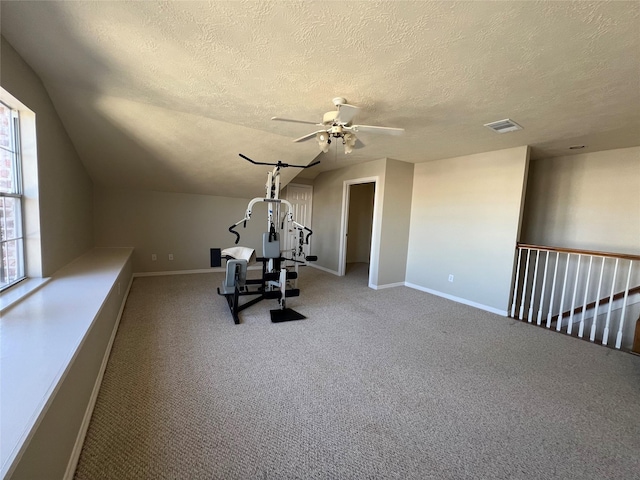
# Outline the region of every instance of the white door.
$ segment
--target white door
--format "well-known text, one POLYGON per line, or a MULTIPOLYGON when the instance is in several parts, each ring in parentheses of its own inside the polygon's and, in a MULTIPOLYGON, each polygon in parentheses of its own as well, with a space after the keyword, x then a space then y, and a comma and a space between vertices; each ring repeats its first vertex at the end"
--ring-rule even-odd
MULTIPOLYGON (((291 203, 293 211, 293 219, 297 222, 311 229, 312 199, 313 187, 309 185, 289 184, 286 188, 286 199, 291 203)), ((294 248, 298 249, 299 241, 299 230, 289 230, 285 235, 283 252, 286 252, 288 258, 288 254, 294 248)), ((305 244, 303 246, 304 257, 310 254, 310 243, 314 237, 309 237, 309 245, 305 244)), ((304 231, 305 239, 308 233, 304 231)))

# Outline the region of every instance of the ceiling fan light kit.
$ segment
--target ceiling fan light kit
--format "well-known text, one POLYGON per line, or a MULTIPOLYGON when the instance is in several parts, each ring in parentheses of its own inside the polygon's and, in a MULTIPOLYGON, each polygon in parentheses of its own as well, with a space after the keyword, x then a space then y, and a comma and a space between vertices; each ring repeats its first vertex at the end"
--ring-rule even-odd
POLYGON ((357 140, 355 133, 361 132, 378 134, 397 135, 404 133, 404 129, 388 127, 364 125, 354 125, 353 121, 360 108, 349 104, 344 97, 334 97, 333 102, 336 107, 335 111, 326 112, 323 116, 322 123, 278 117, 272 117, 272 120, 277 121, 315 125, 321 129, 293 140, 293 142, 300 142, 308 140, 315 137, 321 150, 325 153, 328 152, 332 137, 342 139, 346 155, 352 152, 357 140))
POLYGON ((345 154, 349 154, 352 152, 355 145, 357 139, 355 135, 352 133, 346 133, 343 138, 343 142, 345 151, 345 154))
POLYGON ((318 132, 316 135, 320 149, 326 154, 329 150, 329 146, 331 142, 331 140, 326 132, 322 131, 323 132, 318 132))

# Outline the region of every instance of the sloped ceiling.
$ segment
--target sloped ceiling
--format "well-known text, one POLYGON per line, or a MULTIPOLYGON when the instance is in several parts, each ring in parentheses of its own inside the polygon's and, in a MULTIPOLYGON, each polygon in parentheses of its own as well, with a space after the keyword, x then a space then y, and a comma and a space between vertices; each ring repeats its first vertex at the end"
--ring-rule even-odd
MULTIPOLYGON (((571 154, 569 145, 586 144, 585 152, 640 145, 640 2, 361 2, 213 1, 207 2, 1 1, 2 34, 41 78, 91 177, 98 185, 242 197, 262 196, 268 168, 253 166, 238 157, 240 152, 258 161, 307 164, 317 158, 323 162, 302 174, 311 177, 324 170, 385 157, 414 163, 529 144, 537 157, 571 154), (270 122, 272 115, 320 122, 323 113, 334 109, 331 99, 339 95, 361 108, 356 123, 406 128, 403 137, 358 134, 363 146, 347 156, 336 140, 327 154, 321 154, 315 140, 292 144, 292 140, 316 129, 311 125, 270 122), (510 117, 524 127, 522 131, 499 135, 482 124, 510 117)), ((286 182, 300 171, 287 168, 282 177, 286 182)))

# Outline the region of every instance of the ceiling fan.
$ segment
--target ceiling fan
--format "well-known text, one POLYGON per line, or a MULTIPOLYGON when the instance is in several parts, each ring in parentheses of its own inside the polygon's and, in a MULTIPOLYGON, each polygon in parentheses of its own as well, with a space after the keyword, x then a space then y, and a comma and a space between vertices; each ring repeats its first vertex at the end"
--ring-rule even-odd
POLYGON ((271 120, 315 125, 322 128, 309 134, 303 136, 292 141, 295 142, 301 142, 316 137, 320 148, 324 153, 328 152, 331 142, 331 138, 341 138, 344 145, 346 155, 351 153, 356 143, 357 139, 355 134, 361 132, 392 135, 399 135, 403 133, 405 129, 378 126, 362 125, 354 125, 353 120, 360 108, 346 103, 346 99, 342 97, 337 97, 332 100, 337 110, 325 113, 323 117, 322 123, 276 117, 272 117, 271 120))

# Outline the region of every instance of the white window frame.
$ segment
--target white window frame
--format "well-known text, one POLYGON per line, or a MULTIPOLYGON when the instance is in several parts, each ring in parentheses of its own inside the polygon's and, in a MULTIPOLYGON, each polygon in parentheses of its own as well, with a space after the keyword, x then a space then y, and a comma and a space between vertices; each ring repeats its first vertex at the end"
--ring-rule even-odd
POLYGON ((8 229, 6 223, 6 215, 0 216, 0 226, 5 232, 4 237, 0 237, 0 280, 0 291, 5 290, 26 278, 25 269, 25 255, 23 213, 24 209, 22 174, 20 119, 18 110, 2 101, 3 106, 11 111, 10 126, 11 141, 9 147, 0 145, 0 149, 10 153, 12 165, 11 171, 13 175, 11 182, 12 188, 10 192, 0 192, 0 196, 3 200, 1 208, 7 208, 5 202, 9 197, 17 200, 14 204, 15 225, 11 236, 6 236, 8 229), (5 246, 11 243, 15 241, 15 272, 9 273, 9 257, 5 246))

